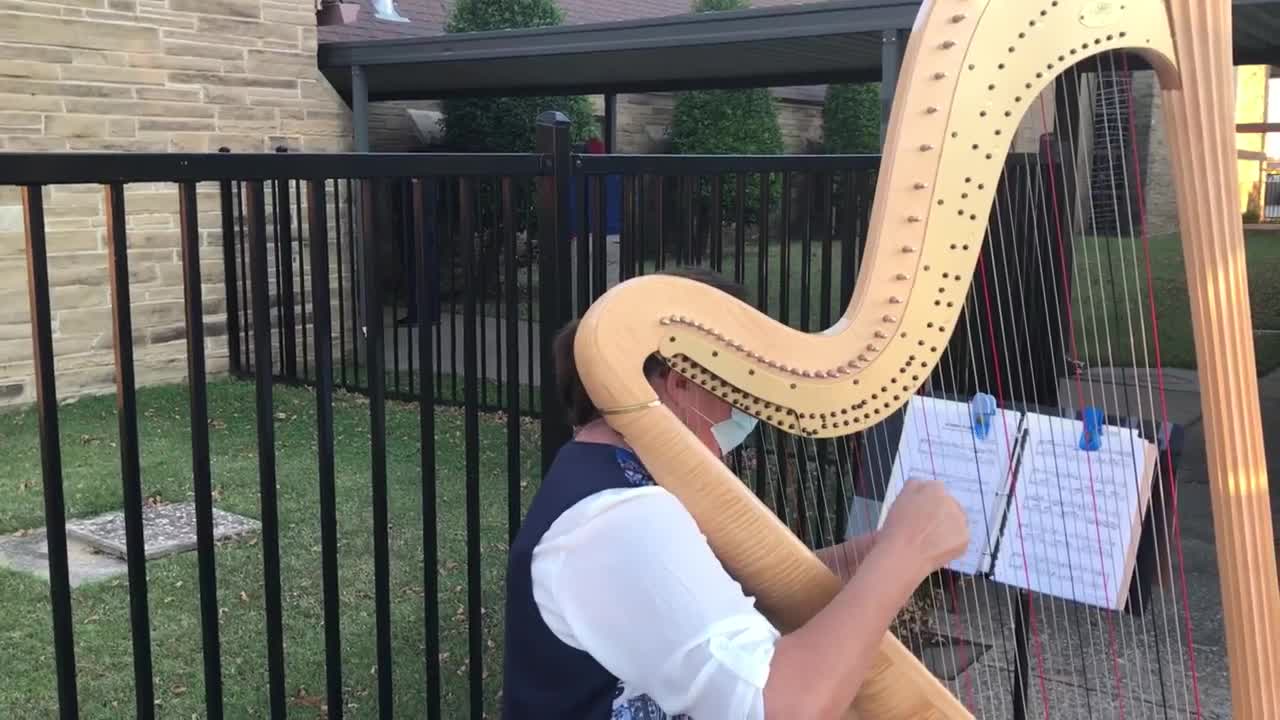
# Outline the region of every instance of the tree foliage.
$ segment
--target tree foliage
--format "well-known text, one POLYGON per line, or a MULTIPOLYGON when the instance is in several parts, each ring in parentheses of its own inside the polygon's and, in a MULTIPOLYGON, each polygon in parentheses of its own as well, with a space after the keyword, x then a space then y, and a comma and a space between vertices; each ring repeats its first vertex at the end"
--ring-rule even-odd
MULTIPOLYGON (((580 96, 539 96, 535 97, 461 98, 444 100, 442 126, 446 143, 456 152, 533 152, 535 144, 535 119, 544 111, 557 110, 567 115, 572 123, 572 134, 575 142, 599 135, 599 129, 588 99, 580 96)), ((554 0, 455 0, 445 26, 447 33, 478 32, 552 26, 561 24, 564 20, 563 12, 554 0)))
POLYGON ((564 14, 554 0, 456 0, 445 25, 446 33, 493 31, 518 28, 531 28, 561 25, 564 21, 564 14))
POLYGON ((880 152, 881 99, 879 82, 862 84, 829 86, 823 113, 824 129, 824 144, 827 152, 833 154, 874 154, 880 152))
POLYGON ((707 90, 682 93, 675 103, 671 133, 672 151, 681 154, 781 154, 784 148, 775 101, 767 88, 742 90, 707 90))
MULTIPOLYGON (((669 136, 672 152, 679 154, 740 155, 762 155, 783 154, 785 150, 775 99, 767 87, 746 89, 689 91, 677 94, 669 136)), ((750 7, 749 0, 695 0, 692 7, 694 12, 730 11, 750 7)), ((760 196, 759 176, 748 177, 746 192, 747 205, 744 209, 747 219, 753 221, 758 213, 760 196)), ((726 193, 723 202, 727 217, 732 217, 732 193, 726 193)), ((774 205, 780 196, 780 185, 774 181, 770 186, 774 205)), ((709 197, 709 187, 701 187, 699 194, 704 201, 709 197)))
MULTIPOLYGON (((676 99, 670 135, 673 151, 682 154, 780 154, 784 149, 775 101, 767 88, 738 90, 709 90, 680 93, 676 99)), ((693 12, 710 12, 743 9, 750 6, 749 0, 693 0, 693 12)))

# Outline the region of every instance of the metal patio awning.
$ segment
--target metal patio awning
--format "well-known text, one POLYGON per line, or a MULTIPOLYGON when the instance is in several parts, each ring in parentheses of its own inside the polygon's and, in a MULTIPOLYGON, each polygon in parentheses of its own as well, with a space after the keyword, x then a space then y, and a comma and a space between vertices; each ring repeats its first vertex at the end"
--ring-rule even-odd
MULTIPOLYGON (((905 32, 913 26, 921 0, 834 0, 827 2, 781 7, 532 29, 323 44, 319 50, 319 68, 347 102, 352 102, 353 68, 362 68, 370 102, 464 96, 635 93, 694 89, 800 85, 881 80, 886 33, 905 32)), ((1280 64, 1280 0, 1235 0, 1235 59, 1238 64, 1280 64)))
POLYGON ((351 99, 352 67, 364 67, 371 102, 468 96, 633 93, 710 88, 801 85, 880 79, 881 31, 911 28, 920 0, 838 0, 817 4, 533 29, 324 44, 319 49, 319 68, 344 98, 351 99))

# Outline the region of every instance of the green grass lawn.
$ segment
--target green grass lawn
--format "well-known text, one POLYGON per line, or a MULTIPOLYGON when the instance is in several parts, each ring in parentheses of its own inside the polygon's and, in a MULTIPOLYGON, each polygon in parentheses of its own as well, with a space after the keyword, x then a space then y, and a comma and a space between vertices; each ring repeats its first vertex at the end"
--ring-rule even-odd
MULTIPOLYGON (((275 408, 287 694, 294 717, 319 717, 325 691, 319 504, 316 469, 314 395, 307 390, 277 387, 275 408)), ((349 717, 377 717, 372 509, 367 402, 345 394, 334 400, 343 670, 349 717)), ((426 698, 418 415, 411 405, 388 404, 387 421, 393 663, 396 717, 422 717, 426 698)), ((455 409, 437 410, 439 598, 444 716, 468 715, 465 511, 462 414, 455 409)), ((267 717, 266 646, 261 545, 254 539, 222 545, 217 550, 218 600, 227 717, 267 717)), ((156 692, 162 718, 203 717, 203 680, 196 552, 149 562, 148 571, 156 692)), ((48 585, 42 580, 0 569, 5 609, 0 619, 0 718, 55 717, 56 695, 48 585)), ((82 718, 117 718, 132 714, 134 700, 127 583, 123 577, 74 590, 72 599, 82 718)), ((501 674, 501 624, 507 531, 505 422, 493 417, 480 418, 483 615, 486 711, 495 717, 501 674)), ((106 396, 64 406, 60 413, 68 517, 83 517, 122 506, 114 399, 106 396)), ((213 482, 217 508, 259 518, 253 384, 224 380, 209 385, 213 482)), ((191 499, 189 420, 183 387, 144 389, 138 396, 144 494, 160 502, 191 499)), ((0 415, 0 445, 8 469, 0 479, 0 534, 44 525, 35 413, 0 415)), ((537 427, 525 424, 521 440, 526 500, 537 485, 537 427)))
MULTIPOLYGON (((1092 365, 1132 366, 1136 356, 1138 367, 1155 367, 1155 334, 1151 323, 1144 253, 1140 240, 1130 244, 1115 243, 1108 258, 1107 246, 1090 238, 1076 240, 1074 304, 1077 348, 1081 358, 1092 365), (1141 333, 1145 326, 1146 350, 1141 333), (1135 332, 1131 347, 1130 327, 1135 332)), ((1180 236, 1163 234, 1149 239, 1151 272, 1161 358, 1165 367, 1196 368, 1196 362, 1190 305, 1180 236)), ((1280 331, 1280 232, 1246 232, 1248 281, 1254 330, 1280 331)), ((1280 333, 1257 333, 1254 338, 1258 370, 1261 375, 1280 367, 1280 333)))

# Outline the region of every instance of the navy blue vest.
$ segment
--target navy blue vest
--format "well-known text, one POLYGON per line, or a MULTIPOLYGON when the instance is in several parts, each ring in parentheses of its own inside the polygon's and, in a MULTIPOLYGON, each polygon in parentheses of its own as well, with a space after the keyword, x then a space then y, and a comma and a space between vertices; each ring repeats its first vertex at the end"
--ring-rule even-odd
MULTIPOLYGON (((571 441, 561 448, 539 487, 511 548, 509 557, 505 622, 503 720, 608 720, 614 716, 613 702, 622 692, 618 679, 587 654, 563 643, 545 624, 532 594, 531 563, 533 550, 556 519, 581 500, 602 491, 653 484, 633 453, 611 445, 571 441)), ((624 712, 620 717, 666 718, 650 703, 646 713, 624 712)))

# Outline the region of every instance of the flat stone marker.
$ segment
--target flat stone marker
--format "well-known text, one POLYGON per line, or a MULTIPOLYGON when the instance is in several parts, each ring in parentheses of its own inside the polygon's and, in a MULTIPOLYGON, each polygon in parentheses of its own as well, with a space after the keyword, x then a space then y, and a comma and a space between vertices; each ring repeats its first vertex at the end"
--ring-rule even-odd
MULTIPOLYGON (((197 549, 196 518, 194 503, 187 502, 143 507, 143 516, 145 556, 148 560, 197 549)), ((127 557, 125 526, 123 511, 116 511, 88 519, 67 521, 67 539, 78 541, 103 553, 123 559, 127 557)), ((257 521, 214 508, 213 512, 214 534, 215 542, 257 531, 261 527, 257 521)))
MULTIPOLYGON (((19 572, 28 573, 48 581, 48 554, 46 533, 43 529, 19 535, 0 536, 0 566, 19 572)), ((127 574, 127 564, 120 558, 102 554, 82 543, 70 539, 67 544, 69 582, 72 587, 78 587, 86 583, 104 580, 127 574)))

